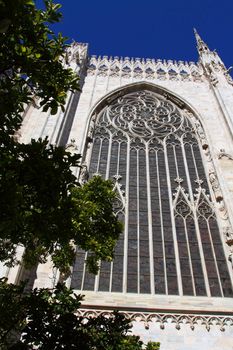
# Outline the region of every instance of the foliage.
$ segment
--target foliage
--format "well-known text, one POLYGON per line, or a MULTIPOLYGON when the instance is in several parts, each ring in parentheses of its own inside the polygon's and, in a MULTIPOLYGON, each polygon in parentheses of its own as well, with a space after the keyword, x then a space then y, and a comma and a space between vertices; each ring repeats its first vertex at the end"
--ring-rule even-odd
MULTIPOLYGON (((58 284, 54 291, 46 289, 36 289, 27 293, 23 293, 24 285, 16 286, 6 283, 6 280, 2 280, 0 284, 0 310, 1 314, 0 323, 0 346, 2 350, 8 349, 15 350, 36 348, 42 350, 76 349, 89 350, 141 350, 145 348, 138 336, 130 335, 132 326, 127 318, 121 313, 115 312, 108 316, 99 316, 95 318, 78 316, 75 313, 79 307, 82 299, 82 295, 76 295, 62 284, 58 284)), ((159 343, 148 342, 146 350, 159 350, 159 343)))
POLYGON ((91 258, 88 262, 91 271, 95 272, 98 266, 98 259, 111 259, 115 244, 122 227, 113 212, 113 206, 115 194, 112 190, 112 182, 104 181, 100 176, 96 176, 83 186, 78 186, 77 179, 71 172, 70 167, 77 165, 80 157, 79 155, 72 155, 60 147, 55 147, 48 144, 47 140, 40 140, 27 144, 16 143, 9 158, 9 150, 2 156, 4 161, 0 165, 3 174, 0 182, 1 210, 2 219, 0 225, 0 234, 1 238, 0 253, 1 259, 7 261, 10 265, 14 260, 14 251, 17 244, 21 244, 26 248, 24 259, 26 266, 31 266, 38 262, 44 262, 50 253, 55 266, 59 268, 61 272, 66 273, 73 262, 75 252, 74 245, 78 245, 79 247, 92 253, 91 258))
POLYGON ((91 271, 96 272, 98 268, 98 259, 111 259, 115 242, 122 228, 116 217, 112 213, 114 198, 112 184, 99 178, 95 178, 81 188, 71 171, 71 167, 80 166, 80 155, 72 155, 61 147, 56 147, 48 144, 48 140, 34 140, 29 144, 19 144, 14 136, 21 125, 23 112, 26 104, 32 102, 35 98, 44 111, 49 110, 51 114, 55 114, 60 106, 64 110, 67 91, 78 89, 78 76, 70 69, 64 66, 66 44, 64 39, 59 33, 58 37, 49 29, 49 25, 60 20, 59 4, 55 4, 50 0, 45 0, 45 10, 40 10, 36 8, 33 0, 0 0, 0 145, 0 175, 1 218, 0 227, 0 259, 11 265, 15 262, 15 249, 18 244, 25 246, 24 262, 27 268, 39 262, 44 262, 50 253, 54 263, 63 273, 67 273, 74 258, 74 244, 91 252, 88 262, 91 271))
POLYGON ((40 98, 40 104, 44 110, 51 108, 51 113, 56 114, 58 106, 64 107, 66 96, 68 89, 78 89, 78 78, 71 69, 63 67, 62 58, 64 56, 65 40, 61 35, 55 36, 47 25, 59 21, 61 15, 58 11, 60 4, 54 4, 49 0, 45 1, 45 10, 37 10, 33 0, 0 0, 0 69, 1 78, 0 82, 1 126, 9 134, 13 135, 20 126, 22 121, 21 113, 24 109, 24 104, 30 102, 35 95, 40 98))

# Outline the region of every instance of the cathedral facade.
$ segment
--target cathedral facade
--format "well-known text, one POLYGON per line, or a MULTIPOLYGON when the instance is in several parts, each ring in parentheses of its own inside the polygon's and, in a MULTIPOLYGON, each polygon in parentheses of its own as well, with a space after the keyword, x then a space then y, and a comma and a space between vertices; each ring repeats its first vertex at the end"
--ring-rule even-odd
MULTIPOLYGON (((233 166, 233 81, 219 55, 210 50, 195 30, 199 60, 194 62, 132 58, 88 56, 88 44, 73 43, 67 52, 66 62, 80 77, 81 91, 68 94, 65 112, 59 111, 56 116, 31 106, 25 112, 21 135, 21 142, 30 142, 31 138, 49 138, 50 143, 66 147, 69 151, 83 154, 82 170, 74 169, 81 182, 98 173, 105 179, 112 179, 117 193, 116 211, 124 225, 124 231, 118 241, 113 262, 101 262, 99 273, 95 276, 88 273, 85 264, 88 253, 77 250, 77 257, 70 277, 65 283, 86 296, 80 313, 94 315, 117 309, 127 314, 133 321, 135 334, 139 335, 145 340, 161 341, 161 350, 195 350, 201 348, 210 350, 233 349, 233 166)), ((54 270, 49 262, 38 266, 33 276, 32 287, 53 287, 59 278, 59 271, 54 270)), ((1 268, 2 275, 7 274, 10 282, 16 282, 23 273, 19 266, 11 269, 1 268)), ((18 249, 18 256, 23 253, 18 249)))

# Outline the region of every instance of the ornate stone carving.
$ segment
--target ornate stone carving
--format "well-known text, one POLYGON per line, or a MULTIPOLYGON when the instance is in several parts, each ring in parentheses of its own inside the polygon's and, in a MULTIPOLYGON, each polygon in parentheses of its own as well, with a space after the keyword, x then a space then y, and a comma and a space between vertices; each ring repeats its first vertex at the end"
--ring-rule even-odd
POLYGON ((117 216, 120 212, 123 213, 125 209, 125 191, 123 190, 123 186, 120 182, 122 176, 118 174, 117 174, 113 176, 114 182, 115 182, 114 189, 115 190, 117 194, 114 204, 114 211, 117 216))
POLYGON ((183 117, 174 104, 169 101, 162 100, 158 98, 153 94, 149 92, 142 91, 140 92, 132 93, 123 97, 121 97, 106 110, 106 118, 109 123, 113 124, 116 129, 125 131, 132 136, 144 139, 150 139, 153 137, 158 137, 162 139, 172 133, 173 133, 181 127, 184 121, 183 117))
POLYGON ((89 174, 88 169, 86 164, 82 164, 79 178, 79 182, 82 184, 84 184, 88 181, 89 177, 89 174))
POLYGON ((224 72, 224 74, 228 83, 231 85, 233 85, 233 80, 230 74, 229 75, 229 71, 233 68, 231 67, 227 69, 228 70, 224 72))
POLYGON ((70 141, 71 142, 67 144, 66 147, 66 151, 69 151, 71 153, 76 153, 78 151, 78 147, 77 147, 75 139, 71 139, 70 141))
POLYGON ((228 226, 226 227, 224 227, 223 232, 226 242, 229 246, 233 246, 233 232, 232 227, 228 226))
POLYGON ((218 208, 221 219, 226 220, 228 219, 228 214, 226 206, 224 200, 220 201, 222 202, 217 203, 217 208, 218 208))
POLYGON ((93 138, 94 130, 95 126, 95 122, 92 118, 89 128, 87 138, 87 143, 88 143, 92 142, 93 138))
POLYGON ((230 253, 228 257, 228 259, 231 263, 233 269, 233 247, 230 248, 230 253))
POLYGON ((233 156, 225 152, 225 149, 220 149, 220 153, 218 155, 218 159, 223 159, 221 158, 225 157, 229 160, 233 160, 233 156))
POLYGON ((166 61, 150 59, 131 58, 127 57, 123 58, 115 57, 114 58, 105 56, 91 56, 87 68, 87 72, 89 75, 108 76, 119 77, 121 76, 126 79, 129 79, 133 77, 138 78, 143 78, 147 80, 151 80, 155 79, 162 80, 183 81, 187 82, 198 81, 202 81, 203 69, 200 65, 193 62, 175 61, 170 60, 166 61))
POLYGON ((83 60, 85 57, 87 53, 87 49, 88 45, 84 43, 80 43, 74 42, 67 48, 65 56, 65 62, 68 66, 69 65, 73 62, 77 63, 75 64, 80 64, 81 60, 83 60))
POLYGON ((217 202, 221 202, 223 199, 222 193, 220 187, 215 170, 211 167, 209 170, 209 179, 217 202))
POLYGON ((196 131, 199 136, 202 146, 202 147, 205 151, 209 146, 208 145, 204 131, 199 121, 196 120, 195 123, 196 131))
POLYGON ((209 77, 210 77, 210 81, 214 87, 215 86, 217 85, 219 81, 216 75, 212 72, 209 77))
POLYGON ((178 177, 174 180, 177 184, 178 182, 178 186, 175 193, 173 193, 174 199, 173 203, 174 209, 174 215, 176 216, 178 215, 184 218, 189 215, 191 214, 191 210, 189 201, 188 197, 189 197, 185 190, 181 185, 181 184, 183 181, 183 179, 179 177, 178 177))
MULTIPOLYGON (((220 331, 225 331, 226 328, 233 326, 233 317, 231 316, 212 315, 198 314, 192 314, 170 313, 160 313, 154 312, 150 313, 138 311, 140 312, 121 311, 125 316, 133 322, 143 322, 146 329, 149 329, 151 323, 159 323, 161 330, 165 328, 166 324, 173 324, 177 330, 181 330, 182 326, 189 325, 193 331, 197 325, 205 327, 207 331, 210 331, 211 326, 218 326, 220 331)), ((83 317, 95 317, 99 316, 110 317, 112 311, 104 310, 96 310, 78 309, 77 314, 83 317)))

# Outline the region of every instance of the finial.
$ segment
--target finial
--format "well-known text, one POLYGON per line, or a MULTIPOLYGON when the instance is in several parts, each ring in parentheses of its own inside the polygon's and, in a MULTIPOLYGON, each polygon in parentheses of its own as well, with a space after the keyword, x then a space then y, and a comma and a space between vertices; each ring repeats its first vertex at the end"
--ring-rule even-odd
POLYGON ((206 43, 203 41, 195 28, 193 28, 195 37, 196 38, 197 46, 197 47, 199 54, 203 52, 210 52, 210 51, 206 43))
POLYGON ((195 27, 193 29, 195 37, 196 37, 196 39, 200 38, 200 37, 195 27))

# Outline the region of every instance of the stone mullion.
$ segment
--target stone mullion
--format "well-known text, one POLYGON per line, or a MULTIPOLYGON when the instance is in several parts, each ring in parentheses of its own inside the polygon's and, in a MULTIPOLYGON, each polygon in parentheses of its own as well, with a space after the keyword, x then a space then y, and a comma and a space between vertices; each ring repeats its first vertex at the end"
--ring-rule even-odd
POLYGON ((110 134, 109 143, 108 152, 107 163, 105 177, 106 180, 109 179, 110 163, 111 159, 112 143, 112 134, 110 134))
POLYGON ((158 152, 157 149, 155 153, 156 155, 156 165, 157 175, 158 193, 159 207, 160 213, 161 231, 162 242, 163 256, 164 273, 165 287, 165 292, 168 296, 168 283, 167 276, 166 261, 165 246, 164 235, 163 222, 162 203, 161 193, 160 182, 159 168, 158 161, 158 152))
MULTIPOLYGON (((112 290, 113 273, 113 261, 111 261, 110 266, 110 275, 109 288, 109 292, 113 291, 112 290)), ((119 141, 118 146, 118 152, 117 167, 116 175, 119 175, 119 168, 120 156, 121 148, 121 144, 119 141)), ((112 147, 112 144, 111 145, 112 147)))
MULTIPOLYGON (((85 274, 86 274, 86 262, 84 264, 82 278, 81 286, 81 290, 84 290, 85 274)), ((84 261, 86 261, 88 255, 88 252, 85 252, 85 256, 84 261)))
POLYGON ((178 243, 176 232, 175 219, 173 209, 173 205, 172 192, 170 178, 169 163, 168 165, 167 149, 166 140, 165 138, 164 145, 164 153, 165 163, 167 178, 167 182, 169 198, 170 211, 172 227, 173 239, 175 256, 176 266, 177 277, 178 285, 178 292, 181 297, 183 295, 183 291, 181 275, 181 271, 179 255, 178 243))
POLYGON ((150 266, 150 284, 151 294, 155 294, 154 275, 154 263, 153 244, 153 238, 152 219, 152 214, 151 201, 150 182, 150 175, 149 160, 149 156, 148 143, 146 143, 146 147, 145 151, 146 155, 146 164, 147 184, 147 195, 148 215, 148 228, 149 242, 149 246, 150 266))
POLYGON ((137 149, 137 171, 137 210, 137 292, 140 293, 140 215, 139 198, 139 188, 140 184, 139 175, 139 149, 137 149))
POLYGON ((128 136, 127 149, 127 158, 126 165, 127 163, 126 176, 126 185, 125 192, 126 196, 125 215, 125 223, 124 242, 124 249, 123 268, 123 292, 126 293, 127 291, 127 276, 128 250, 128 229, 129 209, 129 183, 130 163, 130 140, 128 136))
POLYGON ((100 143, 99 152, 97 165, 96 172, 98 175, 99 171, 100 163, 102 148, 103 140, 104 139, 100 138, 100 143))

